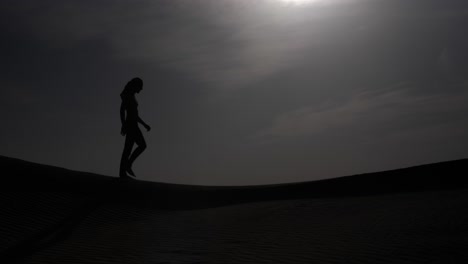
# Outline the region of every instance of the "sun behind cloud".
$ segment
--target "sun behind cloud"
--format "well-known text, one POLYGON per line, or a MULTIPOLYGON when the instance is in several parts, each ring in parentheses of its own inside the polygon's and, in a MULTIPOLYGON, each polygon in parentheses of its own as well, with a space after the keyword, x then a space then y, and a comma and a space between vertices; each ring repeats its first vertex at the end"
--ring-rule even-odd
POLYGON ((293 5, 302 5, 314 3, 321 2, 323 2, 323 0, 276 0, 282 3, 293 5))

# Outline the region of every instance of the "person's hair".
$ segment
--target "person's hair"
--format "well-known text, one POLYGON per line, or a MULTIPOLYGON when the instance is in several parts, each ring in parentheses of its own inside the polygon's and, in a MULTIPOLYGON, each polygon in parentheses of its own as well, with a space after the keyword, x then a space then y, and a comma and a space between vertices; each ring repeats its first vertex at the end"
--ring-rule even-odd
POLYGON ((137 86, 142 86, 143 84, 143 82, 141 78, 136 77, 132 79, 125 85, 123 92, 122 90, 121 95, 120 93, 121 97, 123 97, 129 94, 131 94, 133 88, 137 86))

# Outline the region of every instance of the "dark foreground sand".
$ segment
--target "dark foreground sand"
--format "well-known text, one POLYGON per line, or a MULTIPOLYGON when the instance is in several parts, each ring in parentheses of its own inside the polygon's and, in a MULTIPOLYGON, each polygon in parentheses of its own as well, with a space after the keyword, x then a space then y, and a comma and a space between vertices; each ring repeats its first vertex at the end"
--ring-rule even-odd
POLYGON ((468 263, 468 159, 392 171, 307 183, 253 187, 209 187, 174 185, 143 182, 123 182, 114 178, 77 172, 0 157, 2 176, 7 179, 0 195, 0 263, 468 263))

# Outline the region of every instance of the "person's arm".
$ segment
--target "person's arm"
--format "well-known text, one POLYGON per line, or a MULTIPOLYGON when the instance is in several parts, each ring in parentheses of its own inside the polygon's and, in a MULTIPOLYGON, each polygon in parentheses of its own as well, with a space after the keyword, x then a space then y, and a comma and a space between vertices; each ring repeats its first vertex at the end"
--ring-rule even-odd
POLYGON ((120 112, 120 117, 122 126, 121 129, 121 135, 125 135, 126 134, 125 123, 125 107, 123 102, 121 103, 120 112))
POLYGON ((148 131, 152 130, 151 129, 151 127, 147 124, 139 117, 138 118, 138 122, 142 124, 147 130, 148 131))

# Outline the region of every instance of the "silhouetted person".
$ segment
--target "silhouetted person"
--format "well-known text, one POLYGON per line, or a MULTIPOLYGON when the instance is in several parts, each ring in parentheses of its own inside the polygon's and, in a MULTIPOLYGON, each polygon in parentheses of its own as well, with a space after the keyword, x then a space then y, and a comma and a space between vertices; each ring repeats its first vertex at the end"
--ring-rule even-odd
POLYGON ((124 148, 120 164, 120 177, 128 177, 127 172, 131 175, 136 176, 132 169, 133 162, 146 148, 146 143, 142 133, 137 123, 140 123, 150 132, 151 127, 144 122, 138 115, 138 104, 135 97, 135 94, 141 92, 143 85, 143 81, 139 78, 134 78, 129 81, 120 95, 122 100, 120 111, 120 116, 122 124, 121 135, 126 136, 124 148), (137 147, 132 153, 133 146, 136 142, 137 147))

